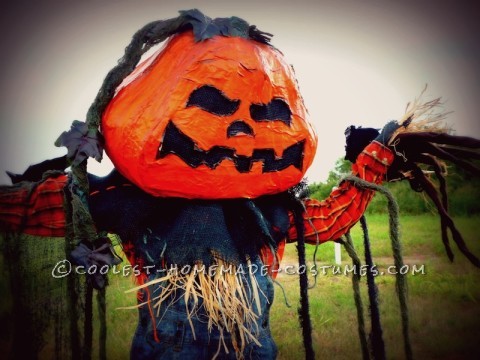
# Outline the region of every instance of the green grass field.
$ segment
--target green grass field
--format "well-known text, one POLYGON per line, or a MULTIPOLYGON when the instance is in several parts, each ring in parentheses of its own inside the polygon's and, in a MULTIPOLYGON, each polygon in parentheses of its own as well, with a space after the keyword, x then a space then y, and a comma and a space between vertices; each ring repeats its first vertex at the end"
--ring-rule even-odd
MULTIPOLYGON (((469 359, 480 358, 478 343, 480 336, 480 272, 456 251, 455 263, 450 263, 444 252, 440 238, 438 218, 427 215, 415 216, 402 216, 401 221, 404 259, 406 264, 419 266, 424 265, 425 274, 408 275, 409 292, 410 332, 415 359, 469 359)), ((311 314, 314 331, 313 335, 317 358, 352 359, 361 359, 361 352, 357 332, 356 314, 350 276, 334 275, 319 275, 316 288, 310 290, 311 314)), ((287 291, 287 296, 292 305, 290 309, 285 306, 278 290, 272 313, 272 330, 279 348, 279 359, 292 359, 302 352, 301 338, 296 313, 298 305, 298 280, 296 276, 286 275, 279 278, 287 291)), ((380 294, 380 307, 387 357, 391 359, 404 359, 399 308, 395 290, 395 275, 384 275, 376 278, 380 294)), ((368 219, 373 254, 379 269, 385 270, 393 264, 386 216, 372 215, 368 219)), ((468 244, 478 255, 480 248, 478 231, 479 217, 456 219, 468 244)), ((334 263, 333 244, 328 243, 319 247, 321 264, 327 266, 334 263)), ((362 235, 357 225, 352 231, 356 248, 361 249, 362 235)), ((291 245, 283 261, 296 262, 295 247, 291 245)), ((367 302, 366 291, 366 278, 362 282, 364 306, 367 302)), ((350 262, 346 252, 342 251, 342 265, 350 262)))
MULTIPOLYGON (((438 218, 430 215, 418 215, 401 217, 402 242, 405 264, 424 266, 425 274, 408 275, 409 290, 410 330, 415 359, 467 359, 480 358, 478 342, 480 338, 480 270, 475 268, 457 251, 455 262, 450 263, 444 252, 440 237, 438 218)), ((325 275, 319 274, 316 287, 310 290, 311 315, 314 329, 313 336, 317 358, 360 359, 361 354, 357 331, 357 322, 350 275, 333 275, 331 270, 325 275)), ((293 359, 302 358, 303 351, 301 333, 298 322, 297 311, 299 301, 298 276, 281 273, 277 278, 285 289, 290 308, 286 306, 280 288, 276 288, 276 296, 271 315, 271 329, 279 350, 279 359, 293 359)), ((131 335, 136 321, 135 311, 114 309, 118 307, 130 305, 135 301, 134 296, 126 296, 122 291, 132 285, 131 280, 116 276, 111 278, 111 285, 108 292, 109 320, 108 354, 112 358, 127 358, 131 335)), ((395 275, 387 275, 376 277, 380 295, 380 306, 387 356, 391 359, 404 359, 399 309, 395 289, 395 275)), ((375 261, 379 268, 385 270, 393 261, 388 231, 388 218, 383 215, 372 215, 367 218, 375 261)), ((456 218, 457 223, 470 247, 476 254, 480 253, 478 227, 480 216, 456 218)), ((334 265, 333 242, 319 246, 318 257, 320 267, 334 265)), ((281 264, 297 264, 295 244, 289 244, 281 264)), ((355 245, 361 255, 362 233, 357 225, 352 231, 355 245)), ((346 252, 342 249, 342 265, 351 264, 346 252)), ((362 281, 363 301, 367 305, 365 277, 362 281)), ((307 258, 312 261, 314 246, 307 246, 307 258)))
MULTIPOLYGON (((415 359, 480 359, 478 340, 480 336, 480 270, 475 268, 457 250, 454 264, 447 260, 440 237, 438 218, 432 215, 417 215, 401 217, 401 229, 405 264, 423 266, 425 274, 408 275, 409 291, 410 331, 415 359)), ((319 274, 316 287, 310 290, 311 317, 313 324, 313 336, 317 358, 350 359, 362 359, 357 331, 356 313, 350 276, 333 274, 328 270, 325 275, 319 274)), ((128 359, 130 344, 137 320, 136 310, 121 310, 117 308, 136 304, 135 295, 123 293, 134 285, 132 279, 116 275, 110 277, 110 285, 107 292, 107 321, 108 325, 107 354, 109 359, 128 359)), ((276 278, 284 286, 290 308, 286 306, 280 288, 276 286, 276 296, 271 315, 271 329, 279 350, 279 359, 295 359, 303 357, 302 339, 297 314, 299 301, 298 276, 282 273, 276 278)), ((395 276, 386 274, 376 278, 380 293, 380 306, 387 357, 391 359, 404 359, 399 309, 395 289, 395 276)), ((375 214, 368 217, 373 256, 380 270, 386 270, 393 262, 388 231, 388 216, 375 214)), ((456 219, 457 224, 474 254, 480 255, 479 215, 470 218, 462 217, 456 219)), ((319 266, 329 266, 334 264, 333 242, 319 246, 318 255, 319 266)), ((282 265, 295 265, 297 261, 295 244, 287 245, 282 265)), ((358 225, 351 231, 359 255, 364 258, 361 250, 362 236, 358 225)), ((307 246, 307 258, 311 264, 314 246, 307 246)), ((342 266, 352 263, 342 249, 342 266)), ((365 276, 362 285, 364 305, 367 305, 365 276)))

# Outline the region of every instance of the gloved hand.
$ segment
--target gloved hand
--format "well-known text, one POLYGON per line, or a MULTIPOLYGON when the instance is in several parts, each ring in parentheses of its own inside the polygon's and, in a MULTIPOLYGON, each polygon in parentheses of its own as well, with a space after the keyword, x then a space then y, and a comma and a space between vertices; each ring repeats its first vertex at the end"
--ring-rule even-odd
POLYGON ((63 171, 70 165, 68 160, 66 156, 62 156, 57 158, 46 160, 40 163, 29 166, 26 171, 22 174, 17 174, 7 171, 6 172, 10 178, 13 185, 22 181, 37 182, 41 180, 43 175, 46 171, 63 171))
POLYGON ((345 160, 348 160, 354 164, 358 156, 368 144, 372 141, 379 135, 379 131, 377 129, 369 128, 356 127, 352 125, 348 127, 345 131, 346 141, 345 150, 346 154, 345 156, 345 160))
POLYGON ((397 129, 401 127, 401 125, 399 125, 397 121, 393 120, 391 120, 383 127, 380 133, 374 140, 386 146, 394 133, 397 129))
POLYGON ((345 159, 354 163, 359 155, 367 145, 373 141, 377 141, 383 145, 387 145, 391 137, 400 126, 397 121, 392 120, 386 124, 380 132, 376 129, 372 128, 366 128, 350 126, 345 130, 346 141, 345 150, 346 152, 345 159))

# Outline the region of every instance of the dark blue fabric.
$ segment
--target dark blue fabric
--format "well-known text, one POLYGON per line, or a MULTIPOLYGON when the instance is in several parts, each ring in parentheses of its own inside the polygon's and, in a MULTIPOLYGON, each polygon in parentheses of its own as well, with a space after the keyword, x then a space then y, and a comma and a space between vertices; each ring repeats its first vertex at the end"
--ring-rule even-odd
MULTIPOLYGON (((261 197, 253 200, 243 199, 221 200, 192 200, 172 198, 155 198, 137 188, 115 172, 106 178, 90 177, 91 190, 96 193, 90 197, 90 210, 98 230, 117 233, 124 243, 131 243, 137 263, 159 267, 164 263, 178 266, 191 265, 200 260, 206 267, 214 263, 215 256, 234 264, 244 266, 248 256, 260 268, 259 250, 265 246, 275 249, 279 241, 285 237, 290 223, 288 214, 292 196, 288 193, 261 197)), ((219 330, 215 329, 208 333, 206 314, 200 312, 192 319, 197 337, 195 341, 187 317, 182 291, 177 291, 174 303, 168 298, 161 307, 159 316, 154 321, 161 342, 155 343, 152 320, 147 306, 140 307, 139 322, 133 342, 131 352, 132 359, 211 359, 218 349, 219 330)), ((269 311, 273 298, 273 281, 259 270, 255 275, 260 288, 262 315, 257 321, 260 332, 256 334, 262 346, 250 343, 243 354, 246 359, 275 359, 277 351, 269 330, 269 311), (268 294, 266 299, 261 293, 268 294)), ((229 335, 224 334, 231 353, 227 354, 222 350, 220 359, 236 359, 229 335)), ((159 272, 153 271, 150 280, 159 272)), ((153 286, 149 293, 155 294, 153 286)), ((248 276, 246 286, 250 286, 248 276)))
POLYGON ((207 266, 212 264, 217 256, 230 263, 238 264, 245 261, 247 256, 253 259, 264 246, 276 248, 278 242, 285 237, 289 224, 288 210, 284 194, 263 197, 253 200, 243 199, 221 200, 192 200, 176 198, 156 198, 145 193, 120 176, 116 171, 105 178, 90 177, 91 189, 96 193, 89 198, 90 211, 98 230, 110 232, 118 234, 124 243, 129 242, 133 244, 136 252, 136 257, 140 259, 142 264, 157 265, 161 263, 161 253, 169 264, 192 265, 199 260, 207 266))

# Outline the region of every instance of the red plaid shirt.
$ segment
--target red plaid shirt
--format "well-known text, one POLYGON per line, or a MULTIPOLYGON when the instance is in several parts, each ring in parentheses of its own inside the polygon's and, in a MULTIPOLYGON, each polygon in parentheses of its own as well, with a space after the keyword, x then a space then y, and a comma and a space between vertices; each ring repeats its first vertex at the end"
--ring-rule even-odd
POLYGON ((20 231, 27 234, 48 237, 61 237, 65 236, 65 217, 63 204, 64 200, 64 194, 63 190, 68 180, 66 175, 61 175, 57 177, 51 177, 40 183, 20 183, 13 186, 4 186, 0 187, 0 229, 8 231, 20 231))
MULTIPOLYGON (((50 237, 60 237, 65 235, 65 218, 63 206, 64 197, 63 190, 68 178, 63 175, 58 177, 48 179, 38 184, 34 188, 23 185, 0 187, 0 223, 1 229, 9 231, 21 231, 27 234, 50 237)), ((373 191, 356 188, 352 183, 345 181, 338 188, 334 189, 328 198, 322 201, 311 199, 305 201, 306 211, 304 215, 305 225, 305 239, 307 243, 316 244, 318 239, 320 243, 338 238, 346 232, 359 220, 373 196, 373 191)), ((389 165, 393 162, 394 156, 392 152, 378 142, 371 142, 358 157, 356 162, 352 167, 352 174, 363 179, 377 184, 381 183, 389 165)), ((287 237, 284 242, 280 244, 277 255, 281 260, 285 243, 296 241, 297 236, 293 220, 294 215, 290 214, 291 222, 287 237)), ((264 249, 261 254, 265 264, 273 264, 273 255, 268 249, 264 249)))
MULTIPOLYGON (((305 236, 305 241, 310 244, 323 243, 329 240, 337 239, 347 232, 360 218, 365 211, 374 194, 372 190, 359 189, 350 182, 344 181, 339 187, 335 188, 327 199, 320 201, 313 199, 308 199, 304 202, 306 209, 304 216, 305 236)), ((387 148, 377 142, 372 142, 361 152, 352 168, 352 174, 364 180, 378 184, 382 183, 385 174, 389 166, 394 161, 394 154, 387 148)), ((293 219, 293 214, 290 214, 290 225, 287 238, 279 246, 277 253, 278 261, 282 258, 286 242, 293 242, 297 240, 297 235, 293 219)), ((270 265, 276 263, 278 268, 279 262, 274 262, 274 257, 269 248, 264 248, 261 255, 265 264, 270 265)))

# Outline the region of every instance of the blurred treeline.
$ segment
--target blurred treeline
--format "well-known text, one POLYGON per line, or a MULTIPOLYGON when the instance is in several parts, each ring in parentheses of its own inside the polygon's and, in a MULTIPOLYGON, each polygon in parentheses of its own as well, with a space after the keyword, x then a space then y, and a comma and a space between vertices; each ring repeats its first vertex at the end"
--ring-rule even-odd
MULTIPOLYGON (((462 169, 453 165, 448 165, 447 170, 448 175, 445 177, 447 184, 447 188, 449 199, 449 212, 453 215, 468 215, 476 213, 480 213, 480 178, 473 176, 462 169)), ((432 204, 430 199, 423 193, 412 190, 408 181, 405 180, 384 184, 393 194, 399 206, 401 214, 419 214, 429 212, 436 212, 436 208, 432 204)), ((328 197, 334 186, 337 186, 342 177, 350 173, 351 163, 341 158, 337 160, 334 170, 330 172, 326 182, 313 183, 309 185, 310 197, 320 200, 322 200, 328 197)), ((369 206, 366 213, 383 213, 387 211, 387 202, 384 196, 377 193, 369 206)), ((438 182, 433 173, 431 178, 438 187, 438 182)))

